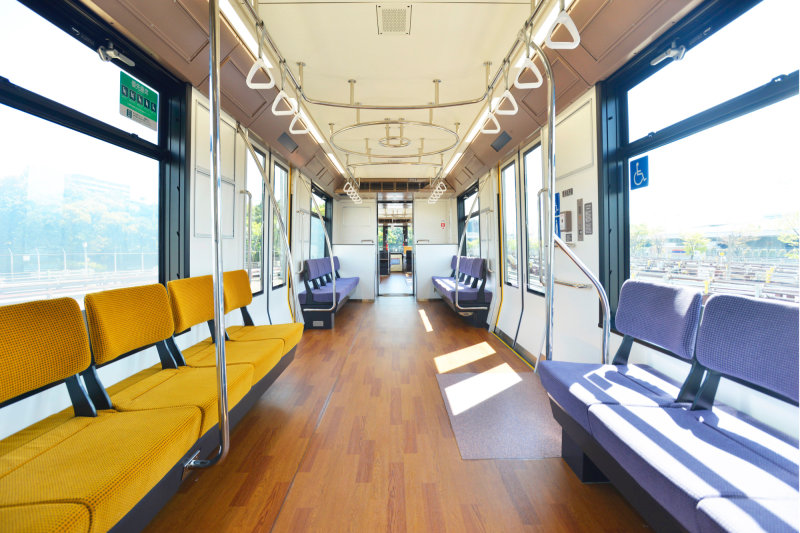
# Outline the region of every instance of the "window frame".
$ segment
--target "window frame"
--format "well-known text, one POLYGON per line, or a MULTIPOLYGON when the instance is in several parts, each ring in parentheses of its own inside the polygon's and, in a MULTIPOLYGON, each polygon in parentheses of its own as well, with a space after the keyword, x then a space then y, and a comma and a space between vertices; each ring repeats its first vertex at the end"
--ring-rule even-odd
MULTIPOLYGON (((261 278, 262 282, 260 291, 251 293, 254 297, 264 294, 266 285, 265 278, 265 260, 264 245, 266 241, 264 218, 265 208, 268 205, 266 195, 266 185, 263 180, 263 176, 258 175, 261 182, 262 227, 261 258, 261 278)), ((251 142, 256 153, 263 158, 263 165, 270 161, 271 156, 270 151, 261 147, 262 146, 252 141, 251 142)), ((252 156, 249 153, 245 155, 248 159, 252 156)), ((245 173, 247 168, 247 163, 245 166, 245 173)), ((249 254, 253 250, 248 250, 249 254)), ((247 174, 244 179, 247 180, 247 174)), ((252 238, 251 243, 252 246, 252 238)))
MULTIPOLYGON (((286 173, 286 180, 283 188, 284 192, 283 196, 286 219, 285 222, 287 233, 290 237, 291 226, 288 220, 290 209, 289 202, 290 196, 289 192, 290 172, 290 166, 285 164, 281 160, 273 156, 271 158, 271 167, 272 190, 275 191, 276 168, 279 168, 286 173)), ((274 250, 270 249, 270 280, 271 290, 277 290, 283 288, 287 283, 287 275, 288 268, 284 265, 283 281, 280 285, 275 285, 273 276, 274 272, 273 265, 273 258, 274 250)), ((274 224, 274 217, 273 206, 270 204, 270 226, 272 230, 270 234, 270 242, 274 241, 274 231, 280 232, 279 228, 274 224)), ((283 252, 281 258, 282 263, 289 261, 283 252)), ((279 242, 283 246, 282 237, 279 242)), ((278 201, 277 196, 274 200, 278 201)))
POLYGON ((762 0, 749 0, 742 2, 727 0, 711 0, 698 7, 600 85, 600 102, 599 109, 601 164, 598 186, 598 210, 600 257, 600 279, 609 297, 612 313, 611 327, 615 327, 614 320, 622 284, 630 277, 630 213, 627 160, 636 156, 691 136, 798 94, 798 71, 776 77, 768 83, 734 97, 631 142, 628 138, 628 121, 627 94, 630 89, 669 65, 673 61, 664 61, 653 67, 649 62, 674 41, 685 46, 688 54, 696 46, 756 5, 762 0))
POLYGON ((110 42, 126 56, 134 61, 135 66, 131 67, 116 59, 112 60, 114 65, 159 92, 158 127, 158 143, 152 143, 128 132, 15 84, 0 75, 0 104, 154 160, 158 163, 158 278, 160 283, 189 276, 189 233, 189 188, 186 184, 189 153, 188 146, 188 85, 181 81, 125 37, 77 1, 69 0, 54 3, 46 0, 18 0, 21 4, 84 45, 91 51, 110 42))
POLYGON ((517 152, 505 165, 501 166, 500 172, 501 194, 503 198, 503 207, 501 219, 503 252, 502 262, 504 277, 504 284, 514 288, 519 288, 520 278, 519 255, 520 255, 519 236, 519 211, 517 201, 517 193, 519 177, 517 170, 518 168, 517 152), (513 198, 515 213, 514 219, 517 238, 517 281, 516 285, 509 281, 507 258, 507 234, 506 230, 507 212, 506 208, 508 204, 505 194, 505 184, 503 175, 508 168, 514 166, 514 174, 513 178, 514 186, 514 194, 513 198))
MULTIPOLYGON (((469 206, 466 205, 466 199, 474 194, 478 194, 479 210, 473 213, 470 219, 478 217, 478 257, 481 257, 482 251, 481 241, 480 206, 480 192, 479 181, 477 181, 469 187, 457 197, 458 236, 460 237, 469 221, 466 220, 467 210, 469 206)), ((459 253, 464 256, 467 256, 467 243, 466 237, 459 253)))
MULTIPOLYGON (((311 193, 316 195, 324 200, 325 216, 320 217, 314 210, 314 202, 312 197, 309 197, 309 210, 310 214, 309 235, 309 246, 308 257, 311 258, 311 245, 312 247, 311 236, 314 216, 322 221, 330 239, 332 234, 333 224, 333 198, 312 181, 311 184, 311 193)), ((329 257, 327 245, 323 241, 323 254, 322 258, 329 257)))
MULTIPOLYGON (((525 232, 526 252, 525 263, 526 281, 525 286, 528 293, 543 297, 545 296, 543 284, 540 291, 530 286, 530 273, 527 267, 527 263, 530 250, 529 232, 527 230, 529 219, 530 207, 528 201, 528 176, 525 161, 526 156, 538 148, 542 148, 542 173, 544 176, 544 150, 541 137, 527 146, 524 150, 520 151, 520 157, 522 173, 522 195, 524 207, 524 218, 526 230, 525 232)), ((537 225, 540 225, 540 220, 537 220, 537 225)), ((538 212, 538 203, 535 210, 538 212)), ((542 228, 539 228, 540 233, 542 228)))

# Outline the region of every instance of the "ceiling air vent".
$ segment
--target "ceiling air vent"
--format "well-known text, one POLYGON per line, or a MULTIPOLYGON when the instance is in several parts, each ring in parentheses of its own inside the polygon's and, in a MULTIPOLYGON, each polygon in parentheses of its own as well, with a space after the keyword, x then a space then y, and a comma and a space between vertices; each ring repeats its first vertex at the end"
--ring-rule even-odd
POLYGON ((385 4, 383 5, 376 5, 377 23, 379 35, 410 35, 412 5, 408 4, 385 4))
POLYGON ((292 153, 297 150, 298 146, 286 133, 283 133, 279 136, 278 141, 288 152, 292 153))
POLYGON ((500 151, 511 139, 510 135, 504 131, 491 143, 491 147, 497 152, 501 152, 500 151))

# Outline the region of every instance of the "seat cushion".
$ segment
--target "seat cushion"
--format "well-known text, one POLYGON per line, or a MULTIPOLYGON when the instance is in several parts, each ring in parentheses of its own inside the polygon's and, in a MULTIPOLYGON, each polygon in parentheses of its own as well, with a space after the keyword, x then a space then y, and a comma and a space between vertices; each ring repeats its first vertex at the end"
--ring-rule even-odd
POLYGON ((17 533, 45 533, 49 532, 80 533, 88 533, 91 525, 91 518, 87 507, 77 503, 53 503, 49 504, 39 504, 0 508, 0 531, 5 531, 17 533))
POLYGON ((198 408, 181 408, 128 412, 100 411, 97 417, 70 417, 60 424, 42 424, 47 430, 0 456, 0 507, 46 503, 70 502, 84 506, 91 515, 91 532, 106 532, 135 506, 191 449, 199 433, 201 420, 198 408))
POLYGON ((589 407, 589 424, 594 437, 626 471, 630 473, 649 494, 663 505, 687 530, 697 531, 696 507, 703 498, 724 497, 785 499, 798 498, 798 477, 792 473, 699 420, 694 413, 680 407, 664 408, 596 404, 589 407))
POLYGON ((227 330, 229 336, 232 341, 257 341, 274 339, 283 341, 282 355, 284 355, 297 345, 302 336, 304 325, 301 323, 288 323, 283 324, 252 326, 230 326, 227 330))
MULTIPOLYGON (((455 303, 455 281, 453 278, 441 277, 432 277, 433 284, 442 297, 455 303)), ((478 301, 478 296, 479 290, 459 281, 458 286, 458 295, 459 305, 463 302, 474 302, 478 301)), ((492 297, 492 292, 485 289, 480 303, 490 302, 492 297)))
MULTIPOLYGON (((314 303, 329 304, 333 302, 332 291, 333 286, 330 282, 327 285, 313 290, 313 295, 314 303)), ((336 291, 337 299, 337 303, 342 300, 350 294, 353 291, 347 287, 343 287, 337 281, 336 291)), ((298 298, 301 304, 312 303, 308 299, 305 291, 298 293, 298 298)))
POLYGON ((798 516, 798 499, 777 499, 715 498, 705 498, 699 504, 697 510, 697 520, 700 533, 734 532, 763 533, 782 533, 797 532, 800 525, 800 520, 798 516))
POLYGON ((679 387, 648 368, 635 365, 607 365, 558 361, 541 361, 537 367, 542 383, 550 396, 569 414, 589 432, 588 407, 595 404, 618 404, 642 406, 663 406, 672 405, 679 392, 679 387))
MULTIPOLYGON (((242 364, 247 364, 253 366, 253 383, 257 382, 267 374, 280 360, 283 354, 283 340, 270 339, 261 341, 226 341, 226 357, 228 366, 242 364)), ((201 342, 182 351, 188 367, 216 367, 216 352, 215 345, 201 342)))
MULTIPOLYGON (((218 423, 219 419, 218 413, 216 368, 206 367, 201 368, 181 367, 177 369, 160 370, 156 367, 136 374, 112 387, 109 392, 114 408, 120 411, 140 411, 170 407, 195 407, 201 410, 202 421, 200 431, 196 438, 199 438, 218 423)), ((228 402, 229 409, 233 408, 250 390, 253 380, 253 367, 249 365, 230 365, 227 372, 228 402)))

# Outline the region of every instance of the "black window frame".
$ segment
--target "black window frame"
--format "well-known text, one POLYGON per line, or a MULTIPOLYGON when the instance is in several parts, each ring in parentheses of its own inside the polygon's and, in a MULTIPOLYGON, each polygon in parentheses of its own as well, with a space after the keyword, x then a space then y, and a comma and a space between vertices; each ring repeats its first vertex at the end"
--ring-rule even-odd
MULTIPOLYGON (((272 187, 273 193, 275 188, 275 168, 278 167, 286 173, 286 190, 283 199, 286 200, 286 220, 284 221, 288 236, 291 236, 291 227, 288 219, 291 211, 291 195, 289 189, 291 180, 290 169, 289 165, 285 164, 280 160, 272 156, 270 161, 271 167, 272 187)), ((283 273, 284 279, 283 283, 274 286, 272 279, 274 273, 273 268, 273 255, 274 251, 270 248, 270 280, 271 290, 278 290, 286 286, 289 273, 288 260, 284 251, 283 260, 287 263, 283 273)), ((273 240, 274 231, 280 231, 274 224, 274 214, 272 209, 270 209, 270 244, 273 240)), ((281 237, 280 242, 282 248, 283 244, 283 240, 281 237)), ((277 196, 274 200, 278 201, 277 196)))
MULTIPOLYGON (((528 181, 527 168, 525 164, 525 160, 526 156, 538 148, 543 147, 541 139, 532 144, 526 151, 520 153, 520 162, 523 177, 522 182, 522 195, 524 207, 525 237, 526 241, 525 274, 525 286, 528 293, 543 297, 545 296, 544 289, 544 285, 540 291, 530 287, 530 281, 529 277, 530 273, 528 269, 528 261, 530 248, 529 233, 527 230, 529 209, 528 200, 528 181)), ((538 212, 538 203, 535 210, 538 212)), ((542 148, 542 156, 544 156, 544 152, 542 148)))
MULTIPOLYGON (((515 152, 514 157, 505 165, 501 167, 499 179, 501 188, 500 193, 504 201, 501 216, 501 233, 500 238, 502 243, 503 253, 503 257, 501 257, 501 265, 503 269, 503 278, 504 284, 514 288, 519 288, 520 284, 519 245, 519 213, 517 210, 517 190, 519 186, 519 176, 517 172, 518 158, 518 153, 515 152), (506 253, 506 211, 507 199, 505 195, 503 175, 506 170, 513 165, 514 168, 514 194, 513 198, 515 210, 515 221, 517 233, 517 284, 515 285, 508 280, 508 271, 506 267, 507 258, 506 253)), ((524 283, 527 287, 527 278, 524 283)), ((527 272, 527 262, 525 270, 527 272)))
MULTIPOLYGON (((325 216, 320 217, 314 210, 314 203, 313 198, 309 198, 310 207, 309 208, 311 218, 322 219, 329 238, 331 238, 333 226, 333 198, 312 181, 311 186, 311 192, 324 200, 325 216)), ((311 235, 313 219, 309 225, 309 250, 308 257, 311 258, 311 235)), ((330 257, 326 243, 323 246, 323 258, 330 257)))
MULTIPOLYGON (((458 237, 464 232, 464 228, 467 223, 466 214, 467 216, 467 210, 470 206, 465 205, 467 198, 473 194, 477 195, 480 208, 479 183, 477 180, 473 185, 468 188, 457 197, 458 237)), ((479 239, 478 241, 479 247, 478 251, 479 253, 478 257, 481 257, 482 249, 481 244, 480 209, 473 213, 470 219, 478 217, 478 229, 479 239)), ((459 253, 463 256, 466 256, 467 244, 466 237, 459 253)))
POLYGON ((628 120, 627 97, 628 91, 672 62, 668 60, 653 66, 649 62, 673 43, 686 46, 687 52, 740 16, 762 0, 711 0, 698 7, 600 85, 600 104, 599 109, 601 168, 598 183, 598 209, 600 257, 600 279, 609 296, 612 312, 612 329, 622 284, 630 277, 630 242, 628 172, 626 161, 632 157, 677 141, 798 94, 798 71, 780 75, 767 83, 633 141, 628 140, 628 120))
POLYGON ((189 205, 187 180, 188 154, 188 97, 190 88, 125 37, 77 1, 17 0, 24 6, 94 51, 111 43, 123 54, 134 61, 135 66, 131 67, 116 59, 111 60, 115 65, 158 92, 160 101, 158 113, 158 143, 154 144, 135 135, 15 84, 0 74, 0 103, 9 107, 130 151, 156 160, 159 164, 159 207, 158 216, 159 260, 159 282, 163 284, 170 280, 189 276, 189 205))

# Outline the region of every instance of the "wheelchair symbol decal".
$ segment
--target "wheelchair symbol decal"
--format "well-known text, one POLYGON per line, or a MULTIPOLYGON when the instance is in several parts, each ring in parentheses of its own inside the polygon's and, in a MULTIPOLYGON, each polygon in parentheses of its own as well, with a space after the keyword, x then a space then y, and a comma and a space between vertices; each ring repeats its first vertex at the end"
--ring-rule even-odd
POLYGON ((632 190, 648 186, 649 179, 649 167, 648 156, 644 156, 629 163, 630 177, 630 189, 632 190))

